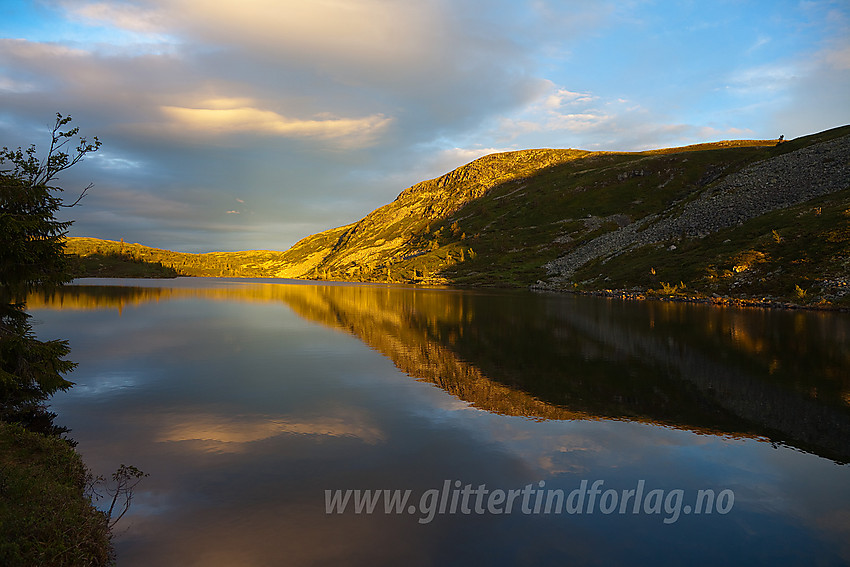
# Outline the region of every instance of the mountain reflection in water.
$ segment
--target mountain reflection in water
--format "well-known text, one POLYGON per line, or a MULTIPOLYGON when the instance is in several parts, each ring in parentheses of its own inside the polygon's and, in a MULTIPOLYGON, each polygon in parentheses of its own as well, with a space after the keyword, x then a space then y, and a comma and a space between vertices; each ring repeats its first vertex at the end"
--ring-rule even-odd
POLYGON ((283 303, 304 319, 350 333, 391 360, 403 372, 418 380, 433 383, 457 398, 489 412, 545 420, 621 420, 648 423, 713 435, 755 438, 786 445, 843 463, 850 458, 850 319, 846 314, 735 308, 665 302, 640 302, 528 293, 415 289, 401 286, 318 284, 291 281, 291 285, 242 280, 219 286, 196 287, 182 279, 182 286, 158 287, 154 281, 144 286, 72 285, 52 295, 33 295, 28 302, 30 308, 93 309, 123 309, 149 302, 193 298, 209 300, 283 303))

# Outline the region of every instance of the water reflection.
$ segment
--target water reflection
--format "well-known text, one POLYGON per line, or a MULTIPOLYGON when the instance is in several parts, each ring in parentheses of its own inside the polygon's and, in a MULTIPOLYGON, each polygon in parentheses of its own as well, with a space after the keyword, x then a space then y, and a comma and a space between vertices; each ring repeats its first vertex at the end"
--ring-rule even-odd
POLYGON ((764 438, 846 463, 850 456, 850 321, 845 315, 831 313, 730 308, 667 302, 630 302, 520 293, 470 293, 385 286, 237 284, 211 287, 143 287, 77 286, 52 296, 30 298, 30 306, 69 309, 118 309, 153 301, 193 298, 224 301, 282 302, 305 319, 349 332, 393 361, 400 370, 417 379, 431 383, 478 408, 499 414, 548 419, 619 419, 665 425, 704 433, 764 438))
POLYGON ((845 315, 728 309, 517 293, 411 289, 403 287, 294 284, 194 279, 71 286, 55 296, 30 298, 40 338, 68 337, 78 369, 70 378, 79 384, 54 400, 60 421, 70 426, 89 465, 104 475, 125 461, 150 473, 118 539, 119 565, 551 565, 576 564, 717 565, 733 561, 751 564, 845 564, 850 558, 850 467, 835 464, 848 459, 848 319, 845 315), (506 515, 443 516, 422 526, 415 515, 325 515, 324 489, 412 489, 416 494, 442 485, 446 478, 511 490, 544 480, 547 487, 571 490, 582 480, 603 479, 606 487, 629 489, 640 479, 658 489, 734 489, 735 509, 727 516, 688 516, 668 526, 657 517, 625 515, 542 516, 506 515))

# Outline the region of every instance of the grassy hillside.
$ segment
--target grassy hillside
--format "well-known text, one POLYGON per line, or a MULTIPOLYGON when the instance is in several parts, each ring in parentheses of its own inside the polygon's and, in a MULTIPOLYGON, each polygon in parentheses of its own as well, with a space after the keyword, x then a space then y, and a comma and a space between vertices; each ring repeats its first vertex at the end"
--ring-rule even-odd
POLYGON ((149 247, 140 244, 90 238, 67 238, 66 253, 69 257, 75 277, 174 277, 178 276, 215 277, 274 277, 284 264, 282 252, 271 251, 217 252, 201 254, 184 253, 149 247))
POLYGON ((285 252, 256 251, 231 253, 185 254, 93 239, 69 239, 69 252, 84 256, 97 251, 116 251, 190 275, 274 277, 512 287, 536 285, 542 288, 583 291, 617 289, 637 294, 728 296, 811 303, 847 304, 850 247, 850 126, 786 142, 743 140, 639 152, 589 152, 577 150, 528 150, 488 155, 436 179, 417 184, 357 222, 305 238, 285 252))
POLYGON ((46 566, 90 566, 110 564, 111 547, 107 516, 94 508, 85 490, 89 481, 88 472, 80 457, 65 440, 28 431, 19 425, 0 422, 0 520, 0 564, 11 566, 41 565, 46 566))

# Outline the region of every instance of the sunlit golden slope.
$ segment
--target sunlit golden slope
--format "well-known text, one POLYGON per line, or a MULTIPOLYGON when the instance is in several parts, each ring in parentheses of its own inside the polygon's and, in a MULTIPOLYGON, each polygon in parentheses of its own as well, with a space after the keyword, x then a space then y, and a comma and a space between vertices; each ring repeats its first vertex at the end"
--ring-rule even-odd
POLYGON ((377 209, 356 223, 314 235, 297 243, 286 254, 285 258, 292 263, 277 274, 281 277, 317 277, 384 281, 393 280, 394 266, 412 257, 426 253, 431 248, 423 248, 421 236, 430 232, 432 223, 444 220, 470 202, 482 196, 498 185, 523 179, 549 167, 592 155, 587 151, 542 149, 499 153, 485 156, 438 178, 422 182, 405 190, 391 203, 377 209))

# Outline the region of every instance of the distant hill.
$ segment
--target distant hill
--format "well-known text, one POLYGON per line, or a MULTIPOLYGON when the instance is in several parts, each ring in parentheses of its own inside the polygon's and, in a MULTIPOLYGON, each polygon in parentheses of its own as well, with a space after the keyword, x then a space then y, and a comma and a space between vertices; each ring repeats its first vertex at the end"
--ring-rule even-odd
POLYGON ((65 251, 70 256, 72 272, 75 277, 168 277, 185 276, 208 277, 274 277, 286 263, 282 260, 284 252, 270 251, 215 252, 201 254, 177 252, 144 246, 140 244, 83 237, 72 237, 67 239, 65 251))
POLYGON ((169 267, 184 275, 306 278, 336 280, 538 288, 571 291, 625 290, 633 294, 727 296, 811 303, 850 304, 850 125, 790 141, 766 140, 730 141, 640 152, 597 152, 544 149, 501 153, 485 156, 442 176, 407 188, 393 201, 354 223, 306 237, 285 252, 260 251, 225 253, 187 254, 95 239, 69 239, 68 252, 81 256, 114 251, 169 267))

